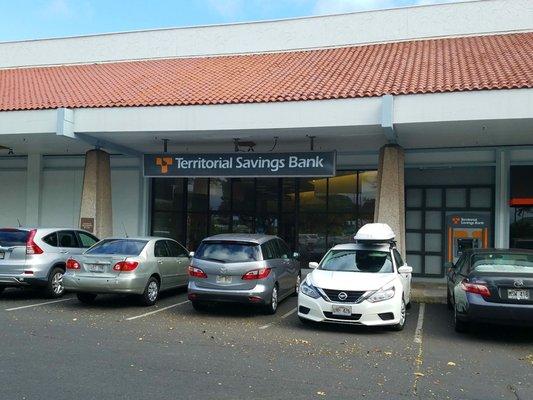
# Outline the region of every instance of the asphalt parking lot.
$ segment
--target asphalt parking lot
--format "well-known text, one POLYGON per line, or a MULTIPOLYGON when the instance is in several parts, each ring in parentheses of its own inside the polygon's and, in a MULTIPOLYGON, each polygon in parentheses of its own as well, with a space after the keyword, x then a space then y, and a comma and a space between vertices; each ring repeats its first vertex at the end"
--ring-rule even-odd
POLYGON ((127 297, 101 296, 93 306, 81 305, 71 293, 58 301, 45 300, 36 292, 8 289, 0 297, 0 371, 3 399, 246 399, 342 399, 355 398, 378 399, 533 399, 533 330, 490 326, 479 327, 466 336, 453 332, 451 317, 445 305, 429 304, 412 304, 404 332, 332 325, 306 327, 301 324, 296 315, 296 298, 292 297, 282 302, 275 316, 258 315, 254 310, 236 306, 215 307, 201 314, 194 311, 184 290, 163 293, 157 307, 143 308, 127 297))

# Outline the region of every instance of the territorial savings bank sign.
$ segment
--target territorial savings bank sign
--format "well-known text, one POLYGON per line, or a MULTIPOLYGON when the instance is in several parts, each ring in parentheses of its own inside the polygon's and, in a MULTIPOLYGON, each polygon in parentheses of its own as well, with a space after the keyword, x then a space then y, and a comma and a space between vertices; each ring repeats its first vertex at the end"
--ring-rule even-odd
POLYGON ((295 177, 324 177, 335 176, 336 168, 336 152, 303 152, 301 153, 240 153, 218 154, 150 154, 144 155, 144 177, 295 177))

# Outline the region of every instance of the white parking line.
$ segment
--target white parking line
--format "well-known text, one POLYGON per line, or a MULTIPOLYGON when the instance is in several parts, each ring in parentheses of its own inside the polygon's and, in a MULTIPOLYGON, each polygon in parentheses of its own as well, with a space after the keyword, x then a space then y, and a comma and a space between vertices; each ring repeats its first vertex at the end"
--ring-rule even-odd
POLYGON ((5 309, 5 311, 14 311, 23 309, 36 307, 44 305, 62 302, 73 300, 73 298, 66 298, 68 299, 63 299, 51 301, 35 304, 17 307, 16 307, 5 309))
MULTIPOLYGON (((297 308, 295 308, 286 313, 282 316, 281 315, 281 319, 284 319, 291 315, 297 311, 297 308)), ((275 321, 270 323, 259 327, 260 330, 263 330, 268 328, 277 322, 279 321, 275 321)))
POLYGON ((172 305, 159 309, 149 312, 136 316, 124 319, 127 321, 129 321, 148 316, 167 310, 178 306, 183 305, 190 302, 189 300, 182 302, 172 305))
POLYGON ((424 318, 425 310, 425 303, 421 303, 419 309, 419 314, 418 319, 417 326, 415 331, 414 342, 419 344, 422 343, 422 335, 424 318))

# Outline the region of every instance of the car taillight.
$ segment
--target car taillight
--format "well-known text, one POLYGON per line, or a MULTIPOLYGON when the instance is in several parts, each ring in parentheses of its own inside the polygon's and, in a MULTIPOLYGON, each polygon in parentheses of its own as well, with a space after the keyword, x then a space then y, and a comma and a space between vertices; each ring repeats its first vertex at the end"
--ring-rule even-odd
POLYGON ((43 254, 43 251, 34 241, 35 236, 37 231, 34 229, 30 231, 26 244, 26 254, 28 255, 43 254))
POLYGON ((199 278, 207 278, 207 274, 202 270, 198 268, 191 266, 189 266, 188 269, 189 276, 199 278))
POLYGON ((471 283, 466 280, 466 279, 461 282, 461 288, 465 291, 471 293, 479 294, 483 297, 490 297, 491 295, 489 288, 487 287, 485 282, 481 282, 471 283))
POLYGON ((68 259, 66 263, 66 268, 69 269, 75 270, 79 270, 81 267, 78 261, 77 261, 73 259, 68 259))
POLYGON ((127 272, 135 270, 139 264, 138 262, 134 261, 120 261, 114 265, 113 270, 123 272, 127 272))
POLYGON ((271 271, 271 268, 266 268, 258 269, 249 271, 242 276, 243 281, 244 280, 255 280, 267 278, 271 271))

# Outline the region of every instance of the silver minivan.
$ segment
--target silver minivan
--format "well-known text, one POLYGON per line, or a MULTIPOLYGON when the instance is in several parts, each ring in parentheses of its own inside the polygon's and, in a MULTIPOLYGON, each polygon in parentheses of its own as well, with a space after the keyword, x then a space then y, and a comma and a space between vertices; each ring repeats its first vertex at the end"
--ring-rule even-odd
POLYGON ((80 254, 99 240, 87 231, 75 229, 47 228, 0 228, 0 293, 7 287, 35 287, 42 288, 47 296, 53 298, 62 296, 64 292, 63 277, 66 267, 67 258, 80 254))
POLYGON ((281 300, 298 292, 301 275, 297 253, 292 254, 284 241, 278 237, 274 236, 258 234, 223 234, 210 237, 203 240, 194 255, 189 271, 189 277, 188 296, 194 308, 199 311, 205 309, 208 303, 217 302, 232 302, 259 305, 267 314, 274 314, 281 300))

